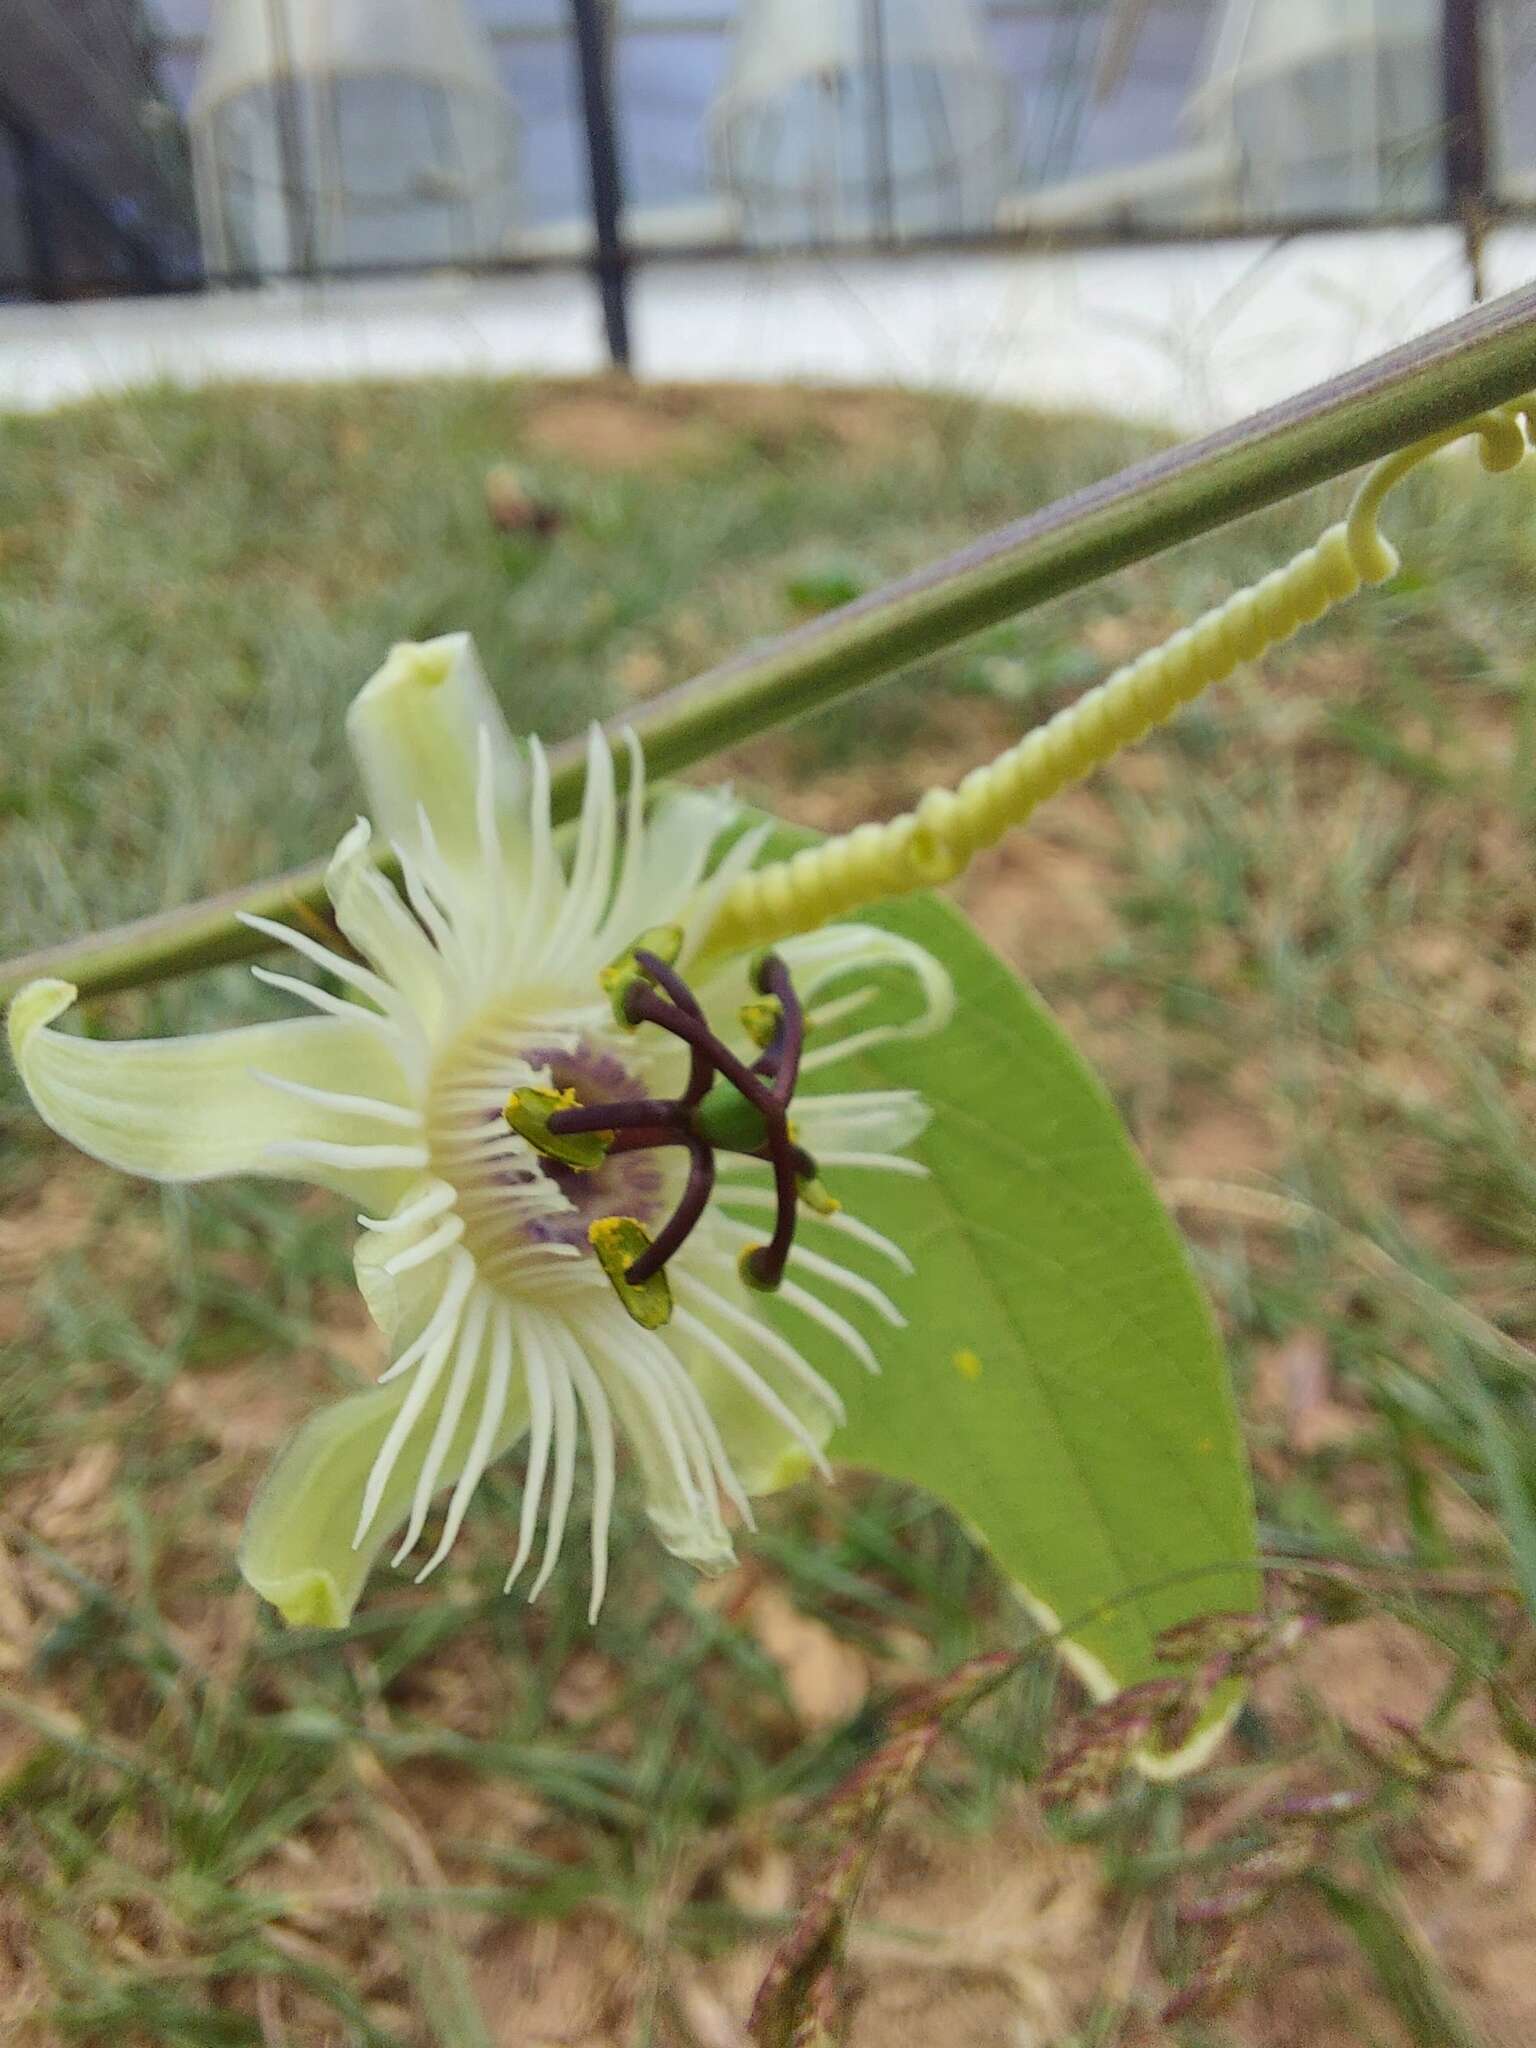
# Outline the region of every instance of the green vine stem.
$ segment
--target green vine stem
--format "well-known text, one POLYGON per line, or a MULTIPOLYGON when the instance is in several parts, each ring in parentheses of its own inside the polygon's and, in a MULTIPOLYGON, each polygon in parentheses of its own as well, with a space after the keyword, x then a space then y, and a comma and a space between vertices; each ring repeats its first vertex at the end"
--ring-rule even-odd
MULTIPOLYGON (((668 691, 630 717, 654 775, 671 774, 746 738, 799 717, 1019 612, 1425 439, 1536 387, 1536 286, 1499 299, 1405 346, 1221 432, 1160 455, 981 539, 954 555, 668 691)), ((288 922, 324 914, 323 863, 0 964, 0 1004, 39 975, 68 980, 86 998, 253 956, 270 943, 236 920, 241 911, 288 922)), ((584 769, 579 743, 565 743, 551 756, 555 816, 575 815, 584 769)))

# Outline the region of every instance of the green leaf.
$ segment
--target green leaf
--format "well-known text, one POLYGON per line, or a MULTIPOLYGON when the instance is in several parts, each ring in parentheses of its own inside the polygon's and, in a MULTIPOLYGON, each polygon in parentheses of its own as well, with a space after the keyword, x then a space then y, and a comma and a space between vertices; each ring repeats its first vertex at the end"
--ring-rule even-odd
MULTIPOLYGON (((1059 1619, 1069 1639, 1063 1652, 1099 1696, 1162 1672, 1153 1643, 1160 1630, 1205 1612, 1253 1609, 1258 1599, 1253 1512, 1247 1469, 1219 1338, 1188 1258, 1106 1091, 1041 1004, 951 907, 933 897, 913 897, 866 914, 929 949, 954 977, 956 1019, 936 1037, 892 1041, 835 1066, 830 1087, 914 1087, 933 1108, 933 1122, 915 1150, 931 1172, 927 1180, 829 1168, 826 1177, 852 1213, 893 1237, 916 1262, 915 1276, 892 1287, 909 1327, 880 1333, 881 1376, 864 1377, 802 1317, 776 1310, 846 1399, 850 1416, 828 1447, 835 1460, 916 1482, 970 1523, 1040 1619, 1059 1619)), ((840 1237, 837 1257, 889 1286, 889 1266, 840 1237)), ((769 857, 806 840, 781 834, 769 857)))

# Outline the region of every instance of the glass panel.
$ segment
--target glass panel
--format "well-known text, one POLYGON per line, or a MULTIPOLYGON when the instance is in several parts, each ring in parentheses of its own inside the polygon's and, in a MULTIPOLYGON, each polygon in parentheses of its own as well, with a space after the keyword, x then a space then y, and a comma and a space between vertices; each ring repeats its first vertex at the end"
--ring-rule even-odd
POLYGON ((576 59, 567 37, 549 39, 509 39, 496 44, 497 74, 517 110, 521 136, 522 189, 519 213, 530 227, 587 218, 589 204, 585 145, 576 59))
POLYGON ((269 90, 257 88, 220 107, 211 128, 216 184, 230 271, 238 276, 287 271, 297 262, 299 252, 291 247, 275 97, 269 90))
POLYGON ((1015 178, 1007 92, 981 18, 955 0, 941 9, 928 0, 862 0, 810 11, 798 0, 760 0, 740 17, 727 80, 716 107, 717 161, 721 177, 740 209, 743 233, 749 242, 787 244, 984 231, 994 225, 997 203, 1015 178))
POLYGON ((708 112, 723 82, 728 48, 723 34, 630 31, 619 38, 614 69, 616 118, 622 138, 622 165, 629 202, 635 210, 712 199, 714 191, 708 134, 708 112))
POLYGON ((154 28, 160 33, 178 36, 201 36, 206 33, 212 12, 213 0, 147 0, 146 11, 154 28))
POLYGON ((617 0, 619 18, 625 28, 663 25, 710 29, 718 34, 730 26, 738 10, 738 0, 617 0))
POLYGON ((1002 209, 1009 223, 1062 229, 1242 222, 1275 227, 1312 215, 1436 214, 1443 194, 1440 0, 1158 0, 1138 11, 1093 0, 1086 7, 994 0, 991 21, 1013 89, 1020 144, 1020 190, 1002 209))
POLYGON ((488 31, 494 34, 530 29, 567 29, 570 18, 570 0, 474 0, 470 11, 488 31))
POLYGON ((1507 201, 1536 207, 1536 9, 1529 0, 1491 0, 1485 85, 1491 131, 1490 178, 1496 193, 1507 201))

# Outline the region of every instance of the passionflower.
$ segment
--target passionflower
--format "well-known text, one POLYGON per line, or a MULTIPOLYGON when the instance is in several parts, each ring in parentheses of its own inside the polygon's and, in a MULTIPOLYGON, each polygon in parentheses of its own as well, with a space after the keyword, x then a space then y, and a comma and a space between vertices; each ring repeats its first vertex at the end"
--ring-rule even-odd
POLYGON ((835 1387, 803 1357, 794 1333, 814 1323, 859 1367, 879 1366, 861 1317, 903 1320, 888 1293, 832 1256, 841 1234, 910 1272, 908 1257, 831 1194, 870 1172, 922 1172, 904 1152, 927 1118, 910 1091, 836 1092, 820 1077, 882 1037, 941 1026, 952 1002, 947 975, 920 947, 874 926, 833 924, 760 957, 711 955, 706 942, 723 897, 762 845, 726 796, 665 790, 650 803, 634 738, 621 799, 607 742, 593 729, 579 821, 554 830, 544 751, 509 735, 466 636, 398 647, 353 703, 347 725, 372 812, 343 837, 327 873, 335 932, 248 919, 323 976, 251 970, 317 1014, 180 1039, 108 1044, 55 1028, 77 992, 63 981, 35 981, 16 998, 7 1021, 14 1058, 39 1112, 57 1132, 112 1166, 169 1181, 256 1172, 320 1184, 360 1205, 357 1281, 392 1355, 377 1384, 315 1414, 281 1450, 252 1507, 241 1549, 244 1575, 292 1623, 335 1627, 349 1618, 377 1549, 403 1523, 394 1563, 417 1552, 437 1493, 452 1489, 421 1578, 445 1558, 486 1468, 526 1436, 527 1466, 508 1588, 534 1560, 530 1598, 546 1585, 561 1553, 583 1433, 592 1466, 591 1611, 603 1600, 618 1437, 627 1441, 653 1525, 666 1548, 708 1571, 733 1560, 724 1502, 750 1525, 752 1497, 818 1466, 843 1409, 835 1387), (916 999, 879 1008, 854 1020, 899 974, 916 999), (374 832, 398 857, 400 888, 377 865, 374 832))

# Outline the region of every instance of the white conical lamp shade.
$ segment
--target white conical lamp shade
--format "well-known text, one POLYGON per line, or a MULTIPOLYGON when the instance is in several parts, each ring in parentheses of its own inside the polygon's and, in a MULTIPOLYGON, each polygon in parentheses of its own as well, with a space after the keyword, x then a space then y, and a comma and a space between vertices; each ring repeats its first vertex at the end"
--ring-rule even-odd
POLYGON ((994 225, 998 201, 1014 180, 1010 92, 971 0, 742 0, 728 76, 710 117, 717 175, 737 202, 748 241, 785 244, 981 231, 994 225))
POLYGON ((489 45, 460 0, 217 0, 190 111, 200 217, 210 271, 243 274, 480 262, 502 253, 515 220, 516 126, 510 103, 498 84, 489 45))
POLYGON ((1230 142, 1241 168, 1239 203, 1243 210, 1268 216, 1426 210, 1439 203, 1443 173, 1440 0, 1227 0, 1205 80, 1190 102, 1190 123, 1200 134, 1230 142))

